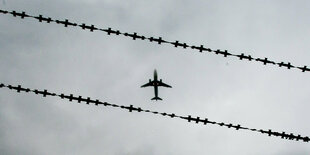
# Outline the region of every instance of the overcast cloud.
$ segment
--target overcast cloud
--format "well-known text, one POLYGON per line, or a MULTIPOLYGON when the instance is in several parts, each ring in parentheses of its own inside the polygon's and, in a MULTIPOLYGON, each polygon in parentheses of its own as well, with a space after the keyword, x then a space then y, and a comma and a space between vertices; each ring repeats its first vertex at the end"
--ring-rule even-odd
MULTIPOLYGON (((122 105, 131 105, 163 112, 206 117, 214 121, 237 124, 247 127, 298 134, 305 136, 310 136, 309 111, 310 74, 269 65, 265 66, 256 62, 240 61, 234 57, 228 58, 208 53, 202 53, 189 49, 175 48, 169 45, 159 45, 145 41, 133 41, 129 38, 121 36, 109 36, 102 32, 90 32, 73 27, 65 28, 61 25, 40 23, 33 19, 22 19, 0 14, 0 83, 16 85, 20 84, 25 87, 41 89, 46 89, 52 92, 80 95, 122 105), (139 88, 151 78, 155 67, 162 81, 173 86, 173 89, 159 88, 159 96, 164 100, 156 102, 149 100, 155 95, 152 88, 139 88)), ((204 125, 142 113, 133 113, 111 108, 91 106, 50 97, 44 98, 32 94, 18 93, 1 88, 0 93, 0 154, 114 154, 118 155, 129 154, 179 154, 250 154, 257 155, 310 154, 309 143, 286 140, 253 132, 229 129, 213 125, 204 125)), ((235 54, 243 53, 262 58, 266 57, 277 62, 290 62, 296 66, 310 65, 310 40, 310 1, 269 1, 259 0, 213 1, 159 0, 155 1, 113 0, 55 0, 51 1, 33 0, 22 1, 2 0, 0 9, 22 11, 32 15, 42 15, 61 20, 66 19, 80 23, 92 24, 104 28, 110 27, 125 32, 135 32, 147 36, 160 37, 173 41, 177 40, 196 45, 204 45, 213 49, 226 49, 235 54)))

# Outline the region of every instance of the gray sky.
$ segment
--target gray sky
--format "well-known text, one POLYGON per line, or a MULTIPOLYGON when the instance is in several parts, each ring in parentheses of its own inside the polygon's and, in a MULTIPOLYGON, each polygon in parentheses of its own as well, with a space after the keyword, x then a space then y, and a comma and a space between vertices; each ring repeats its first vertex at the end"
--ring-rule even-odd
MULTIPOLYGON (((298 134, 305 136, 310 136, 309 112, 310 73, 303 73, 297 70, 290 70, 270 65, 265 66, 256 62, 240 61, 234 57, 229 58, 207 53, 200 53, 190 49, 175 48, 169 45, 158 45, 144 41, 134 41, 122 36, 109 36, 102 32, 89 32, 73 27, 65 28, 61 25, 40 23, 33 19, 20 19, 7 15, 0 15, 0 79, 2 83, 47 90, 60 93, 80 95, 122 105, 132 105, 163 112, 206 117, 214 121, 237 124, 247 127, 298 134), (163 81, 173 86, 172 89, 159 89, 159 95, 164 101, 155 102, 150 100, 154 94, 152 88, 140 88, 151 76, 155 67, 163 81)), ((132 113, 112 108, 89 106, 50 97, 44 98, 32 94, 18 93, 4 89, 0 89, 0 151, 4 154, 161 154, 262 154, 270 155, 297 154, 310 154, 309 143, 291 141, 243 130, 239 131, 213 125, 204 125, 142 113, 132 113)), ((0 5, 0 9, 22 11, 32 15, 42 15, 62 20, 67 18, 71 21, 95 25, 104 28, 110 27, 125 32, 135 32, 147 36, 160 37, 173 41, 177 40, 196 45, 204 45, 213 49, 226 49, 235 54, 243 53, 262 58, 267 57, 277 62, 290 62, 296 66, 310 65, 309 41, 310 31, 310 1, 249 1, 245 0, 227 1, 195 1, 175 0, 169 1, 73 0, 60 0, 48 1, 34 0, 20 1, 4 0, 0 5)))

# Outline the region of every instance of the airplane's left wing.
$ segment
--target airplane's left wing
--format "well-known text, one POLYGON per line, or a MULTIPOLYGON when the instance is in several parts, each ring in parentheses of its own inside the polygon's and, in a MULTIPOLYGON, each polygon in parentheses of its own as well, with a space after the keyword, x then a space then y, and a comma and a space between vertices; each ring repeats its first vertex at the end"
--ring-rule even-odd
POLYGON ((173 88, 171 86, 160 81, 158 86, 168 87, 169 88, 173 88))
POLYGON ((153 86, 152 82, 151 81, 141 86, 141 88, 144 87, 153 86))

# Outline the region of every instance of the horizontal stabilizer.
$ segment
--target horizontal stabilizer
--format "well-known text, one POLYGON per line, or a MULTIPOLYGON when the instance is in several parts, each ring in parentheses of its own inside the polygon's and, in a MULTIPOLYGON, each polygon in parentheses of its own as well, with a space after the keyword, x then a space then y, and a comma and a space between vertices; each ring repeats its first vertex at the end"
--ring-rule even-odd
POLYGON ((163 100, 162 99, 158 97, 155 97, 150 100, 157 100, 155 101, 159 100, 163 100))

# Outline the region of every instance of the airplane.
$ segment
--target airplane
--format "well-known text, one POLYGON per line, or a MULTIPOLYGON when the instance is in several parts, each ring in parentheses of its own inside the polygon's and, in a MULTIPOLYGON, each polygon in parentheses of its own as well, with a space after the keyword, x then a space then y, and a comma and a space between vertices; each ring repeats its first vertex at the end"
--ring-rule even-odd
POLYGON ((158 87, 161 86, 169 88, 173 88, 171 86, 166 84, 162 82, 162 80, 161 78, 158 82, 157 76, 157 72, 155 68, 154 73, 154 79, 152 82, 150 78, 149 81, 149 82, 141 86, 141 88, 151 86, 155 87, 154 88, 155 97, 150 100, 162 100, 162 99, 158 97, 158 87))

